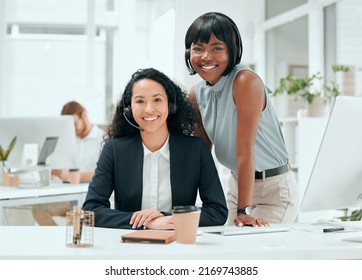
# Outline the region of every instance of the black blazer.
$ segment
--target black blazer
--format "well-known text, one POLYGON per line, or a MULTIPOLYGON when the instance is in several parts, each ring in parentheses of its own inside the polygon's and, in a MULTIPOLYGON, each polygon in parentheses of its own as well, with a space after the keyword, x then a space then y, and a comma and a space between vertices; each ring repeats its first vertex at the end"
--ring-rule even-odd
MULTIPOLYGON (((140 134, 108 140, 104 146, 98 161, 95 173, 90 183, 87 195, 82 209, 95 212, 95 226, 101 227, 131 229, 129 222, 133 212, 141 210, 143 182, 143 150, 141 138, 140 134), (114 190, 115 209, 110 209, 109 198, 114 190)), ((223 191, 211 153, 206 144, 200 137, 183 136, 176 133, 170 133, 169 141, 170 157, 170 167, 172 202, 172 206, 183 205, 195 205, 198 190, 202 201, 200 226, 223 225, 226 221, 228 212, 223 191)))

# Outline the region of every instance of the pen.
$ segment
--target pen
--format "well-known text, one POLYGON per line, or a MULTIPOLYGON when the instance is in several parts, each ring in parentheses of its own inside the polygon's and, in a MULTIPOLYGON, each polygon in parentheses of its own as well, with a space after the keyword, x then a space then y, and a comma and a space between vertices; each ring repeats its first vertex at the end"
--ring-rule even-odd
POLYGON ((81 226, 80 221, 81 223, 80 217, 81 213, 80 206, 73 206, 73 216, 74 214, 73 221, 73 244, 75 245, 79 245, 80 243, 80 236, 81 226))
POLYGON ((344 227, 332 227, 328 228, 324 228, 323 231, 325 233, 339 231, 343 231, 344 229, 344 227))
POLYGON ((77 239, 78 244, 80 243, 82 236, 82 230, 84 221, 84 217, 81 217, 80 220, 80 227, 79 231, 78 240, 77 239))

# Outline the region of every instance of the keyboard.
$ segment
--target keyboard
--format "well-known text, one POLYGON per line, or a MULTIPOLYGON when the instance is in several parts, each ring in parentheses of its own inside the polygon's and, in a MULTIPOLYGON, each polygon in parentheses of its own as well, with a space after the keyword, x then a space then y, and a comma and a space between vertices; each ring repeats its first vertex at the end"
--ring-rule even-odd
POLYGON ((282 225, 276 224, 275 225, 271 225, 268 227, 251 227, 249 226, 239 227, 232 225, 219 226, 205 227, 200 228, 200 230, 204 233, 211 233, 220 234, 226 236, 235 235, 256 234, 268 233, 281 232, 286 232, 290 230, 290 227, 282 225))

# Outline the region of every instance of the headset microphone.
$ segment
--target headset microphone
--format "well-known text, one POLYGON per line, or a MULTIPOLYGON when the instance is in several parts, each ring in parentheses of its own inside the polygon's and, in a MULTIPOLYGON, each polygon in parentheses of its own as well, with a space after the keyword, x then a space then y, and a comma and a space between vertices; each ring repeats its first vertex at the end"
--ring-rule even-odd
POLYGON ((126 112, 125 111, 130 109, 126 108, 125 107, 123 114, 124 117, 129 124, 133 127, 141 131, 142 133, 144 130, 144 129, 140 127, 135 125, 130 121, 126 115, 126 112))

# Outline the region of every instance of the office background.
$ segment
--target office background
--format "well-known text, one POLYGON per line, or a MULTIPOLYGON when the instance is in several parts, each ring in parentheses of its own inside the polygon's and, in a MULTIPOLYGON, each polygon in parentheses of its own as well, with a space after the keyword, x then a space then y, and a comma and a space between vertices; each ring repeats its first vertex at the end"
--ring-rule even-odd
POLYGON ((219 11, 227 14, 237 22, 244 44, 243 62, 252 65, 272 90, 278 86, 279 78, 291 73, 299 75, 320 72, 327 75, 331 64, 341 64, 351 66, 352 70, 342 82, 343 93, 351 95, 362 95, 362 37, 358 35, 362 25, 362 3, 357 0, 259 0, 253 1, 239 0, 78 0, 0 0, 0 116, 39 116, 58 115, 63 103, 74 98, 86 106, 93 121, 100 124, 106 123, 113 107, 131 74, 137 69, 151 66, 160 69, 173 78, 187 90, 198 78, 189 75, 184 64, 184 35, 191 22, 202 13, 209 11, 219 11))
MULTIPOLYGON (((184 36, 188 27, 195 18, 208 11, 218 11, 229 15, 238 25, 244 45, 242 63, 251 65, 272 90, 278 87, 280 78, 290 74, 298 76, 310 75, 319 72, 324 76, 331 75, 331 65, 340 64, 349 66, 352 70, 337 77, 343 95, 362 96, 362 36, 359 36, 362 25, 362 2, 358 0, 222 0, 12 0, 0 0, 0 117, 59 116, 63 103, 74 99, 85 105, 92 122, 103 125, 109 121, 114 106, 131 74, 139 68, 154 67, 166 73, 187 90, 198 81, 198 77, 189 75, 184 62, 184 36)), ((305 126, 294 116, 280 117, 293 167, 297 172, 302 195, 323 133, 324 121, 305 126), (309 145, 300 146, 301 142, 309 145)), ((283 105, 276 104, 278 115, 284 110, 283 105)))

